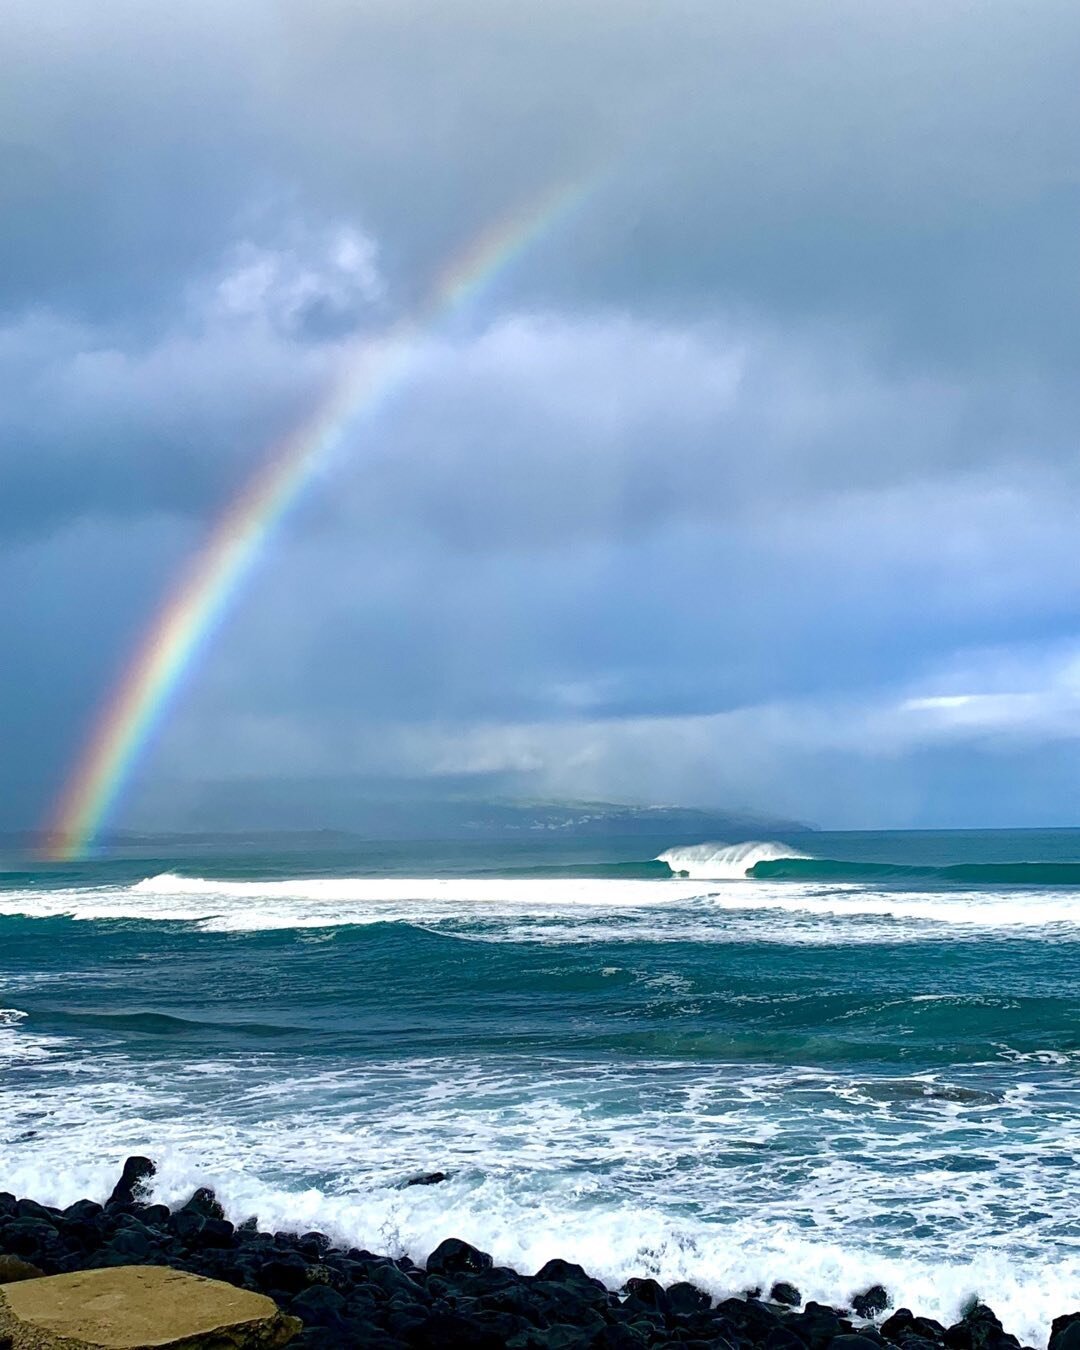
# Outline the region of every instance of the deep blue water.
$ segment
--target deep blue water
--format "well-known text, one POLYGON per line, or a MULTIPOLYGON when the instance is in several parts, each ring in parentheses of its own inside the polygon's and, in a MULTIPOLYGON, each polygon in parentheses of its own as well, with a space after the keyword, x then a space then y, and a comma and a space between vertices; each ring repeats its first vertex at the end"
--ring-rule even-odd
POLYGON ((158 1196, 171 1203, 199 1184, 214 1184, 233 1218, 322 1229, 366 1247, 423 1253, 453 1232, 526 1269, 562 1254, 615 1282, 634 1272, 692 1278, 721 1294, 782 1277, 834 1302, 878 1278, 906 1305, 947 1318, 974 1292, 990 1299, 1013 1331, 1040 1345, 1050 1316, 1080 1302, 1080 832, 805 835, 767 844, 730 841, 696 849, 669 839, 374 845, 339 838, 154 841, 75 866, 54 867, 9 856, 0 883, 0 1187, 59 1202, 106 1193, 125 1154, 144 1151, 159 1160, 158 1196), (401 1188, 414 1171, 449 1171, 442 1186, 401 1188))

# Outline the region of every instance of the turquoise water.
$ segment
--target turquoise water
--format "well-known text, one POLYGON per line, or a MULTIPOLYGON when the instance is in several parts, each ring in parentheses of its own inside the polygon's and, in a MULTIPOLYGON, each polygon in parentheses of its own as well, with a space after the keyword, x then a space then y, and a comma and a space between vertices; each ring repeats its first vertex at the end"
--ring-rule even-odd
POLYGON ((807 835, 777 841, 541 840, 507 843, 372 845, 340 839, 151 842, 72 867, 51 867, 9 856, 0 884, 0 1186, 59 1203, 106 1193, 125 1154, 146 1151, 160 1162, 157 1196, 172 1203, 201 1183, 215 1186, 233 1219, 324 1230, 349 1243, 420 1256, 452 1232, 527 1270, 555 1254, 578 1260, 614 1283, 633 1273, 693 1279, 720 1294, 787 1277, 808 1296, 835 1301, 880 1278, 900 1302, 948 1319, 972 1293, 989 1299, 1011 1330, 1042 1345, 1050 1317, 1080 1302, 1080 832, 807 835), (451 1175, 439 1186, 402 1188, 410 1174, 437 1169, 451 1175))

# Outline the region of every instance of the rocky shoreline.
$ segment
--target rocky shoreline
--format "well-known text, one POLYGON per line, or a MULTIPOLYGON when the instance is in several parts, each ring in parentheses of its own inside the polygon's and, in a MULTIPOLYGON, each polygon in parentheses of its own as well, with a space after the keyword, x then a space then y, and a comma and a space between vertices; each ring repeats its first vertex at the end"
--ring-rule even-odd
MULTIPOLYGON (((268 1295, 305 1328, 291 1344, 302 1350, 360 1346, 367 1350, 502 1350, 641 1350, 674 1345, 689 1350, 1005 1350, 1021 1349, 988 1306, 976 1304, 951 1328, 900 1307, 878 1323, 893 1300, 880 1285, 865 1291, 847 1309, 803 1302, 797 1288, 785 1282, 718 1302, 687 1282, 664 1287, 650 1278, 630 1279, 621 1291, 611 1291, 577 1265, 554 1258, 532 1276, 494 1265, 491 1257, 454 1237, 443 1241, 421 1266, 357 1249, 339 1249, 322 1233, 261 1232, 254 1219, 237 1227, 228 1221, 212 1192, 202 1188, 177 1210, 148 1202, 145 1186, 155 1167, 147 1158, 131 1158, 106 1205, 83 1199, 61 1210, 0 1191, 0 1282, 111 1266, 166 1265, 268 1295)), ((1048 1350, 1080 1350, 1080 1310, 1055 1318, 1048 1350)))

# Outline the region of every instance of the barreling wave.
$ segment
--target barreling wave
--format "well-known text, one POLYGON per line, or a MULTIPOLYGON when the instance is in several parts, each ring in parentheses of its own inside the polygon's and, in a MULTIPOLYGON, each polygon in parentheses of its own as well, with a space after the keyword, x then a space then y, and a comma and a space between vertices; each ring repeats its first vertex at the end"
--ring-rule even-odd
POLYGON ((767 864, 812 861, 809 857, 782 843, 751 840, 732 844, 711 842, 670 848, 658 855, 657 862, 666 863, 672 874, 705 880, 736 880, 756 875, 755 869, 767 864))

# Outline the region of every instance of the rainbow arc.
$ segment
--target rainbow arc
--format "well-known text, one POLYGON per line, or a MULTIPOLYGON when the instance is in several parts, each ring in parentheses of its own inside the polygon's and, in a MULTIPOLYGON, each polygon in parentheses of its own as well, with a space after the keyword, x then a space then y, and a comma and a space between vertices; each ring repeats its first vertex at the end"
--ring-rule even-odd
POLYGON ((192 672, 272 538, 316 470, 363 421, 370 421, 409 377, 421 338, 479 295, 513 261, 566 217, 591 189, 595 179, 579 179, 561 183, 476 237, 441 273, 423 305, 375 341, 365 343, 310 418, 274 450, 229 505, 141 636, 133 655, 97 715, 91 733, 68 776, 45 833, 45 856, 58 861, 73 860, 85 854, 111 815, 136 766, 168 712, 185 677, 192 672))

